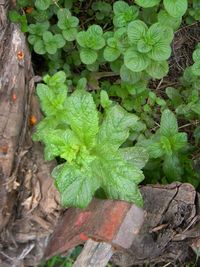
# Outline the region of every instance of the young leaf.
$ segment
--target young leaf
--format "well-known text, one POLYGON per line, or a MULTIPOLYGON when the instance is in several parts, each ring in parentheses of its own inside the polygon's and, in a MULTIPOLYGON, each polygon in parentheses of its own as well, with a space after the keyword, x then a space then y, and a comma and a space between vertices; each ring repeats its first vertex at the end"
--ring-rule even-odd
POLYGON ((88 93, 82 90, 76 90, 66 101, 66 109, 68 121, 72 129, 83 143, 89 147, 91 147, 94 145, 95 137, 97 134, 99 129, 98 124, 98 115, 95 104, 91 95, 91 94, 88 93))
POLYGON ((87 65, 92 64, 96 61, 98 56, 97 52, 91 49, 87 48, 84 48, 80 50, 80 57, 82 62, 87 65))
POLYGON ((136 20, 134 21, 130 23, 129 23, 127 32, 128 34, 129 41, 133 44, 134 44, 140 40, 140 39, 144 37, 148 29, 148 28, 144 22, 140 20, 136 20))
POLYGON ((52 2, 51 0, 36 0, 35 3, 36 8, 40 10, 44 10, 48 9, 52 2))
POLYGON ((125 52, 124 57, 124 63, 127 68, 134 72, 138 72, 142 71, 146 69, 150 63, 150 59, 145 55, 139 52, 135 51, 135 49, 131 48, 130 48, 125 52))
POLYGON ((164 6, 167 12, 173 17, 178 18, 183 16, 187 10, 188 5, 188 1, 186 0, 165 0, 163 1, 164 5, 164 6))
POLYGON ((167 137, 170 137, 178 133, 178 125, 176 117, 173 112, 169 111, 171 110, 165 109, 167 110, 164 110, 161 117, 160 130, 161 135, 163 135, 167 137))
POLYGON ((68 206, 73 206, 81 208, 85 208, 91 201, 95 191, 99 188, 99 182, 92 174, 88 169, 81 167, 77 165, 71 165, 67 163, 62 164, 53 169, 52 175, 55 179, 56 186, 61 194, 61 203, 64 207, 68 206))
POLYGON ((135 0, 136 4, 137 4, 142 7, 147 8, 155 6, 159 4, 160 0, 135 0))
POLYGON ((129 134, 129 129, 135 125, 138 119, 138 118, 135 114, 130 114, 124 110, 124 109, 117 105, 115 105, 108 110, 106 111, 106 115, 101 126, 97 139, 99 144, 108 144, 114 146, 112 147, 118 149, 121 144, 124 143, 127 138, 129 134))
POLYGON ((145 165, 147 163, 149 156, 148 158, 148 153, 146 149, 142 147, 136 146, 138 147, 131 147, 123 148, 119 149, 119 151, 123 158, 131 164, 132 164, 140 169, 142 169, 145 165))
POLYGON ((154 61, 151 61, 150 65, 147 67, 146 72, 153 78, 157 79, 161 79, 165 76, 166 76, 169 70, 168 62, 166 61, 162 61, 158 62, 154 61))

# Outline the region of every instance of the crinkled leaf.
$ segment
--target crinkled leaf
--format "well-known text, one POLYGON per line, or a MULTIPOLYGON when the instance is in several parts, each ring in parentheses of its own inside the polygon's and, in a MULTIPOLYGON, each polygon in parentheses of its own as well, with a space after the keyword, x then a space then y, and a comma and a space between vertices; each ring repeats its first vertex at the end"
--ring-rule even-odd
POLYGON ((79 150, 80 142, 79 140, 72 130, 68 129, 64 130, 56 129, 58 130, 52 130, 46 133, 45 139, 44 142, 46 146, 45 147, 45 159, 47 160, 51 160, 57 156, 59 156, 64 159, 70 162, 75 159, 76 159, 76 154, 77 154, 79 150))
POLYGON ((136 146, 138 147, 134 147, 120 148, 119 151, 123 158, 131 164, 132 164, 136 167, 140 169, 142 169, 145 165, 147 163, 149 156, 148 158, 148 153, 146 149, 142 147, 136 146))
POLYGON ((182 173, 182 169, 181 168, 179 158, 175 155, 171 155, 173 156, 166 156, 163 163, 163 169, 164 173, 168 179, 169 182, 173 182, 180 179, 182 173))
POLYGON ((57 46, 57 48, 62 48, 65 44, 66 43, 64 39, 61 34, 55 34, 54 37, 55 42, 57 46))
POLYGON ((129 41, 134 44, 139 41, 142 37, 144 37, 148 29, 148 28, 144 22, 140 20, 136 20, 134 21, 130 23, 129 23, 127 32, 128 34, 129 41))
POLYGON ((135 6, 129 6, 126 2, 122 1, 116 1, 113 6, 114 13, 115 15, 113 19, 113 22, 114 26, 119 28, 127 26, 128 23, 136 19, 138 15, 138 8, 135 6))
POLYGON ((74 41, 76 38, 78 32, 76 28, 70 28, 72 29, 64 30, 62 31, 63 37, 68 41, 74 41))
POLYGON ((143 203, 141 195, 138 189, 137 184, 143 180, 144 178, 142 171, 130 164, 125 161, 118 152, 115 152, 111 149, 103 147, 99 153, 99 160, 94 162, 94 168, 95 176, 97 176, 101 182, 101 186, 104 190, 108 197, 114 199, 119 199, 127 201, 132 202, 141 207, 143 203))
POLYGON ((167 137, 163 135, 163 136, 160 137, 160 143, 163 151, 165 155, 172 155, 172 151, 173 153, 170 141, 167 137))
POLYGON ((44 10, 48 9, 51 4, 52 4, 52 0, 36 0, 35 3, 36 8, 40 10, 44 10))
POLYGON ((166 40, 161 40, 159 41, 153 46, 151 51, 148 54, 148 56, 152 59, 156 61, 164 61, 168 59, 170 57, 171 53, 171 47, 168 41, 166 40))
POLYGON ((175 107, 179 106, 183 102, 181 96, 179 92, 176 88, 171 87, 167 87, 166 89, 166 93, 169 98, 172 102, 175 107))
POLYGON ((42 55, 46 53, 45 46, 44 47, 44 42, 40 39, 38 39, 34 44, 34 50, 37 54, 42 55))
POLYGON ((158 21, 161 25, 165 26, 170 27, 174 30, 176 30, 180 27, 182 20, 182 18, 176 18, 169 15, 171 14, 168 14, 165 10, 161 10, 158 14, 158 21))
POLYGON ((173 151, 177 151, 187 146, 187 134, 185 133, 178 133, 174 135, 170 138, 170 141, 172 148, 173 151))
POLYGON ((195 62, 191 67, 191 70, 194 75, 199 76, 200 76, 200 61, 195 62))
POLYGON ((198 48, 193 52, 192 57, 194 61, 194 62, 199 61, 200 61, 200 48, 198 48))
POLYGON ((134 72, 139 72, 146 69, 150 63, 150 60, 146 55, 136 51, 134 50, 136 49, 130 48, 125 52, 124 57, 124 63, 127 68, 134 72))
POLYGON ((99 187, 99 182, 92 174, 88 169, 82 168, 77 165, 72 165, 65 163, 54 168, 52 175, 55 179, 55 183, 57 188, 61 195, 61 202, 64 207, 68 206, 73 206, 81 208, 86 208, 92 199, 95 192, 99 187))
POLYGON ((147 8, 155 6, 159 4, 160 0, 135 0, 136 4, 137 4, 142 7, 147 8))
POLYGON ((151 61, 150 65, 147 67, 146 71, 151 77, 156 79, 160 79, 167 75, 169 70, 168 62, 166 61, 157 62, 155 61, 151 61))
POLYGON ((99 129, 98 124, 98 115, 94 101, 90 93, 87 92, 82 90, 77 90, 67 99, 66 104, 66 109, 67 113, 68 121, 72 129, 84 144, 90 147, 94 145, 95 137, 98 132, 99 129))
POLYGON ((48 30, 49 26, 49 23, 50 22, 46 21, 42 23, 30 24, 28 27, 28 29, 29 33, 37 35, 42 36, 44 32, 48 30))
POLYGON ((149 154, 149 157, 152 158, 159 158, 163 156, 164 152, 162 148, 161 143, 157 141, 149 140, 146 145, 147 145, 146 147, 149 154))
POLYGON ((173 112, 167 109, 165 110, 164 110, 161 117, 160 130, 161 135, 163 135, 169 137, 170 137, 178 133, 178 125, 176 117, 173 112))
POLYGON ((92 64, 96 61, 98 56, 97 52, 91 49, 87 48, 82 48, 80 51, 80 57, 82 62, 87 65, 92 64))
POLYGON ((60 111, 64 110, 63 109, 63 105, 67 96, 67 94, 66 87, 62 88, 57 88, 57 92, 53 93, 53 91, 49 89, 49 88, 47 85, 43 84, 38 84, 36 90, 37 88, 37 94, 40 100, 42 109, 43 110, 45 114, 49 116, 54 115, 60 111))
POLYGON ((129 128, 134 127, 138 119, 136 115, 128 113, 122 108, 118 105, 115 105, 107 110, 106 113, 105 117, 99 131, 97 139, 99 144, 104 144, 106 143, 113 146, 113 148, 119 149, 120 145, 124 143, 127 138, 129 134, 129 128))
POLYGON ((104 54, 103 55, 105 60, 111 62, 116 60, 121 54, 121 52, 116 48, 111 47, 107 46, 104 50, 104 54))
POLYGON ((164 5, 164 6, 166 10, 171 16, 176 18, 178 17, 182 17, 185 13, 187 10, 188 4, 188 0, 165 0, 163 1, 164 5))
POLYGON ((120 70, 120 76, 123 81, 128 82, 132 84, 134 84, 138 82, 141 78, 142 76, 141 72, 134 72, 129 69, 123 64, 120 70))

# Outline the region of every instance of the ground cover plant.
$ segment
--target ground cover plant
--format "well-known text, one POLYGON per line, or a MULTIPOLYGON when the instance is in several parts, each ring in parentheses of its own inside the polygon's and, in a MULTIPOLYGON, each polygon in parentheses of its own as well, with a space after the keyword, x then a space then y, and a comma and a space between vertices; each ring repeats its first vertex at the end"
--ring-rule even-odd
POLYGON ((45 143, 45 160, 57 159, 58 165, 51 173, 61 197, 61 202, 64 207, 73 206, 84 208, 89 204, 93 196, 127 200, 142 206, 142 199, 138 187, 138 183, 170 183, 176 181, 192 183, 198 190, 200 179, 199 157, 200 127, 199 123, 200 109, 200 100, 199 96, 200 86, 200 39, 198 34, 190 47, 187 62, 181 67, 174 46, 181 29, 188 29, 194 25, 198 25, 200 1, 174 0, 97 1, 65 0, 56 1, 48 0, 18 0, 16 9, 10 12, 10 19, 20 24, 22 30, 26 33, 35 64, 35 72, 43 78, 43 82, 37 85, 37 91, 44 117, 37 126, 33 139, 45 143), (37 65, 38 61, 43 63, 37 65))
POLYGON ((172 54, 172 45, 175 34, 181 24, 193 22, 198 20, 198 1, 177 0, 151 1, 140 0, 134 1, 92 1, 88 2, 75 0, 67 1, 44 1, 40 0, 32 1, 20 0, 17 4, 17 9, 10 12, 10 20, 20 23, 23 31, 27 33, 28 42, 36 57, 42 57, 43 63, 39 74, 43 76, 43 83, 37 84, 37 92, 45 118, 38 124, 36 132, 33 136, 34 140, 41 141, 45 144, 45 157, 47 161, 55 158, 65 160, 54 169, 52 175, 55 179, 55 184, 60 192, 63 206, 78 206, 83 208, 87 206, 95 194, 110 198, 128 200, 142 206, 142 200, 137 186, 139 182, 148 183, 166 183, 175 181, 190 182, 198 188, 199 183, 198 160, 200 132, 199 122, 200 106, 199 97, 200 57, 198 41, 196 44, 196 49, 193 53, 193 63, 187 66, 182 74, 176 87, 165 86, 164 90, 157 90, 154 85, 162 82, 169 72, 169 60, 172 54), (184 124, 194 125, 194 120, 196 128, 188 135, 184 130, 184 124))

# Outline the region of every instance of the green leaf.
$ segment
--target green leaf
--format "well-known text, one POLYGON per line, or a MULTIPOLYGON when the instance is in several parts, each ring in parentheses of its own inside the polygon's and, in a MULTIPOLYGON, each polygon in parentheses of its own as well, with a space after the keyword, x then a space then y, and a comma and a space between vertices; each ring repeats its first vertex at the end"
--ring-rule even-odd
POLYGON ((129 135, 129 129, 135 126, 136 122, 137 122, 138 118, 136 115, 128 113, 122 108, 118 105, 116 105, 106 110, 106 114, 98 134, 97 140, 99 144, 104 144, 106 143, 113 146, 113 148, 117 149, 119 148, 121 144, 123 144, 129 135))
POLYGON ((152 45, 147 43, 144 39, 142 39, 138 41, 137 46, 138 51, 142 53, 149 53, 147 52, 151 51, 152 47, 152 45))
POLYGON ((42 40, 38 39, 34 44, 34 50, 37 54, 42 55, 46 53, 45 46, 44 47, 44 42, 42 40))
POLYGON ((170 138, 170 141, 172 148, 173 151, 177 151, 181 149, 186 147, 187 145, 187 134, 185 133, 178 133, 174 135, 170 138))
POLYGON ((119 151, 123 158, 131 164, 132 164, 136 167, 140 169, 142 169, 144 167, 148 160, 149 159, 147 150, 145 148, 137 146, 138 147, 131 147, 123 148, 119 149, 119 151))
POLYGON ((77 90, 67 99, 66 104, 66 108, 68 121, 72 129, 83 143, 89 147, 93 146, 95 141, 95 137, 97 134, 99 129, 98 124, 98 115, 94 101, 90 93, 87 92, 82 90, 77 90))
POLYGON ((178 125, 176 117, 173 112, 167 109, 165 110, 164 110, 161 117, 160 130, 161 135, 163 135, 167 137, 171 137, 176 134, 178 133, 178 125))
POLYGON ((146 69, 150 63, 150 59, 145 55, 136 51, 132 48, 130 48, 125 52, 124 57, 124 63, 127 68, 134 72, 139 72, 146 69))
POLYGON ((91 49, 87 48, 82 48, 80 51, 80 57, 82 62, 87 65, 92 64, 96 61, 98 56, 97 52, 91 49))
POLYGON ((170 43, 173 39, 174 36, 172 28, 168 27, 170 26, 165 26, 159 23, 154 23, 148 30, 146 36, 147 41, 151 44, 154 45, 161 41, 164 41, 170 43))
POLYGON ((111 47, 107 46, 104 50, 104 51, 103 55, 105 60, 109 62, 112 62, 119 58, 119 57, 121 54, 121 52, 116 48, 111 47))
POLYGON ((41 40, 41 37, 39 36, 30 34, 28 37, 28 42, 33 45, 36 43, 36 42, 41 40))
POLYGON ((136 185, 144 179, 142 172, 138 168, 133 166, 125 161, 118 152, 114 152, 109 147, 105 148, 104 146, 99 152, 99 161, 95 161, 94 164, 93 169, 95 173, 95 176, 99 177, 98 179, 102 181, 102 185, 101 186, 104 190, 106 194, 109 198, 115 199, 119 199, 127 201, 132 202, 141 207, 143 203, 141 195, 136 185))
POLYGON ((147 146, 144 147, 146 147, 149 154, 149 157, 152 158, 159 158, 163 156, 164 152, 163 150, 160 142, 152 140, 146 140, 148 141, 143 144, 147 146))
POLYGON ((44 32, 48 30, 49 26, 49 22, 47 21, 46 21, 42 23, 30 24, 28 27, 28 29, 29 33, 34 34, 40 36, 42 36, 44 32))
POLYGON ((182 21, 182 18, 176 18, 169 15, 171 14, 169 14, 164 10, 160 10, 160 12, 158 14, 158 22, 162 25, 167 27, 171 27, 173 30, 177 30, 180 26, 182 21))
POLYGON ((179 159, 176 155, 171 155, 173 156, 166 156, 163 163, 163 170, 165 174, 168 179, 169 182, 173 182, 177 180, 180 180, 182 172, 179 159))
POLYGON ((67 92, 66 91, 66 87, 61 88, 57 88, 57 89, 55 92, 55 93, 51 90, 50 90, 48 86, 44 84, 38 84, 36 90, 37 88, 37 94, 40 99, 42 108, 45 114, 50 116, 52 115, 56 115, 56 113, 64 111, 63 110, 63 105, 65 101, 67 92))
POLYGON ((160 0, 135 0, 136 4, 142 7, 147 8, 155 6, 159 4, 160 2, 160 0))
POLYGON ((163 136, 160 137, 160 143, 163 151, 165 155, 172 155, 172 151, 173 153, 170 141, 167 137, 163 135, 163 136))
POLYGON ((54 37, 55 42, 57 46, 57 48, 62 48, 65 44, 66 43, 64 39, 61 34, 55 34, 54 37))
MULTIPOLYGON (((63 88, 63 85, 66 80, 66 75, 64 71, 59 71, 56 73, 51 77, 48 75, 44 76, 43 79, 45 83, 47 83, 48 86, 51 87, 52 90, 57 90, 57 88, 62 86, 63 88)), ((65 88, 65 89, 67 93, 67 88, 65 88)))
POLYGON ((181 96, 179 92, 176 88, 171 87, 167 87, 166 89, 166 93, 169 98, 174 106, 176 107, 183 103, 181 96))
POLYGON ((105 109, 110 107, 112 103, 111 99, 110 101, 109 98, 109 97, 106 91, 105 90, 101 90, 100 95, 100 100, 101 106, 105 109))
POLYGON ((148 28, 144 22, 140 20, 136 20, 134 21, 130 23, 129 23, 127 31, 128 36, 129 40, 132 44, 134 44, 144 37, 148 29, 148 28))
POLYGON ((73 132, 69 129, 63 130, 58 129, 56 130, 50 130, 52 131, 46 133, 45 139, 44 142, 46 146, 45 147, 45 160, 51 160, 58 156, 66 160, 70 163, 71 161, 75 160, 80 146, 80 142, 79 140, 73 132))
POLYGON ((128 82, 132 84, 134 84, 138 82, 141 78, 142 76, 141 72, 134 72, 129 69, 123 64, 121 67, 120 72, 120 76, 123 81, 128 82))
POLYGON ((151 61, 151 64, 147 67, 146 71, 152 78, 157 79, 161 79, 168 74, 169 69, 168 62, 166 61, 157 62, 155 61, 151 61))
POLYGON ((70 28, 72 29, 64 30, 62 31, 63 37, 68 41, 74 41, 76 38, 78 32, 76 28, 70 28))
POLYGON ((152 59, 156 61, 164 61, 166 60, 170 57, 171 53, 171 47, 168 41, 169 40, 161 40, 159 41, 153 46, 151 51, 148 54, 148 56, 152 59))
POLYGON ((200 48, 198 48, 193 52, 192 57, 194 61, 195 62, 200 60, 200 48))
POLYGON ((103 32, 102 28, 98 25, 93 25, 89 27, 87 31, 82 31, 78 33, 76 39, 79 45, 84 48, 88 48, 96 50, 99 50, 105 46, 105 41, 103 37, 103 32))
POLYGON ((191 70, 194 75, 199 76, 200 76, 200 61, 195 62, 191 67, 191 70))
POLYGON ((51 0, 36 0, 35 3, 36 8, 40 10, 44 10, 48 9, 52 2, 51 0))
POLYGON ((129 22, 130 22, 136 19, 138 15, 138 8, 135 6, 129 6, 126 2, 122 1, 116 1, 113 6, 113 10, 115 15, 113 19, 113 23, 115 27, 121 28, 127 26, 129 22))
POLYGON ((62 206, 66 207, 67 206, 73 206, 81 208, 86 208, 92 199, 93 196, 95 192, 99 187, 99 183, 92 174, 92 173, 87 170, 88 169, 81 168, 77 165, 72 165, 65 163, 54 168, 52 175, 55 179, 55 183, 58 190, 61 194, 61 200, 62 206))
POLYGON ((185 13, 187 11, 188 5, 188 1, 186 0, 165 0, 163 1, 164 5, 164 6, 166 10, 171 16, 176 18, 178 17, 182 17, 185 13))

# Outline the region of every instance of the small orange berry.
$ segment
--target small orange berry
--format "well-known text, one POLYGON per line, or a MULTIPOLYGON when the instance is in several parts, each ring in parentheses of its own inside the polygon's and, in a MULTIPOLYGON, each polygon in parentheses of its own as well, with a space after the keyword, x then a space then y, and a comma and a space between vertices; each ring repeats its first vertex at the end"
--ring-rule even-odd
POLYGON ((19 60, 23 60, 24 59, 24 55, 23 51, 19 51, 17 54, 17 56, 19 60))
POLYGON ((17 97, 15 93, 14 94, 13 92, 12 97, 13 102, 15 102, 17 99, 17 97))
POLYGON ((33 115, 31 115, 30 118, 30 125, 34 126, 37 122, 37 120, 35 116, 33 115))
POLYGON ((33 7, 26 7, 25 9, 25 13, 30 14, 32 13, 33 9, 33 7))

